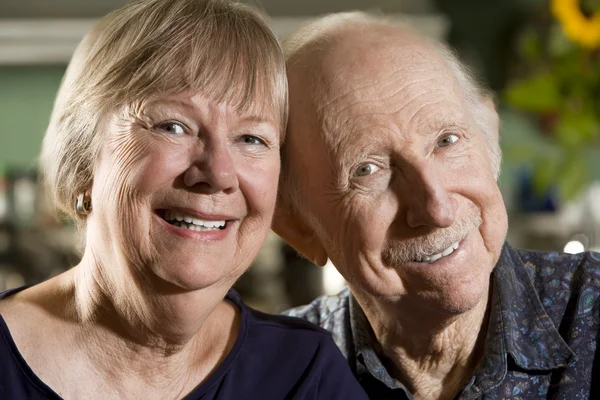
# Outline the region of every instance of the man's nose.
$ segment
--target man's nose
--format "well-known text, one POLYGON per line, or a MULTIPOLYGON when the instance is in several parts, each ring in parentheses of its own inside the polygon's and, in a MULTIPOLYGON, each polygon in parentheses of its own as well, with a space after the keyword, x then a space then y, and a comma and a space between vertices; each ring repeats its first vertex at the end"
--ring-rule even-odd
POLYGON ((445 183, 436 170, 434 165, 423 164, 410 169, 411 171, 407 171, 408 179, 404 184, 402 190, 404 194, 402 201, 406 206, 406 222, 409 227, 416 228, 425 226, 429 227, 444 228, 452 225, 456 216, 456 208, 455 200, 448 192, 445 183))
POLYGON ((235 192, 238 188, 239 184, 235 166, 235 162, 229 146, 227 140, 219 140, 217 141, 212 141, 204 146, 200 146, 194 153, 192 162, 190 166, 185 172, 183 178, 184 184, 189 187, 208 194, 223 192, 227 194, 235 192))

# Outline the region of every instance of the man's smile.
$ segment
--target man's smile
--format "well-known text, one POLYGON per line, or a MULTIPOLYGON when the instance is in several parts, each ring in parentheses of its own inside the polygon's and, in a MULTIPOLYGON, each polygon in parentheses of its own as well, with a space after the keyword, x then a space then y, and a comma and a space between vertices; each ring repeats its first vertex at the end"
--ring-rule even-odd
POLYGON ((425 255, 419 259, 415 260, 417 262, 432 263, 440 259, 440 258, 448 256, 454 252, 459 246, 459 241, 455 242, 447 248, 438 253, 431 255, 425 255))

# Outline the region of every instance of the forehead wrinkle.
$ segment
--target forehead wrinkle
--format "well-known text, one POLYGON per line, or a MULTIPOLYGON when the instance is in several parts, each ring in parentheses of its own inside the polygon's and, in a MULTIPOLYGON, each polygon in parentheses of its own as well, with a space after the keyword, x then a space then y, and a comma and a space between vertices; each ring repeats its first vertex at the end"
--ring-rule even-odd
POLYGON ((462 131, 468 131, 469 127, 468 118, 465 112, 466 110, 461 105, 454 102, 449 102, 447 97, 440 96, 430 101, 427 101, 420 104, 418 109, 416 109, 405 123, 405 129, 411 129, 410 126, 415 126, 420 129, 413 131, 421 131, 425 128, 426 133, 436 134, 441 130, 456 128, 462 131))
MULTIPOLYGON (((386 111, 381 111, 381 105, 377 104, 381 101, 377 99, 372 99, 359 102, 350 104, 335 112, 329 112, 325 111, 322 123, 322 130, 326 139, 325 143, 331 149, 335 157, 345 157, 346 148, 350 148, 354 145, 356 136, 365 131, 375 132, 388 131, 397 134, 401 131, 396 120, 396 115, 407 105, 401 104, 397 108, 386 111), (358 109, 356 112, 348 111, 353 108, 358 109), (375 107, 370 106, 375 103, 375 107), (369 109, 376 109, 372 111, 369 109)), ((382 99, 384 102, 396 97, 399 93, 394 93, 382 99)), ((378 138, 378 136, 373 134, 368 138, 371 140, 378 138)))
MULTIPOLYGON (((361 89, 354 90, 346 94, 345 96, 356 99, 356 102, 346 102, 349 103, 333 112, 327 113, 326 111, 326 107, 321 107, 321 112, 325 115, 331 115, 334 117, 339 114, 343 113, 349 109, 356 106, 356 104, 363 104, 360 108, 368 108, 371 104, 384 103, 398 96, 405 91, 411 86, 419 84, 427 81, 432 78, 428 78, 420 80, 412 81, 393 91, 389 95, 382 97, 374 97, 370 99, 363 100, 361 96, 358 95, 361 89)), ((365 111, 365 113, 369 113, 374 115, 379 114, 387 114, 391 115, 397 113, 402 107, 398 108, 400 109, 383 112, 373 112, 365 111)), ((340 96, 339 98, 331 102, 330 105, 335 102, 342 103, 344 97, 340 96)), ((392 82, 384 86, 387 88, 392 86, 394 82, 392 82)), ((424 91, 418 94, 428 93, 424 91)))
MULTIPOLYGON (((408 103, 404 98, 405 91, 411 91, 413 87, 421 87, 425 81, 439 80, 437 85, 432 83, 431 88, 454 86, 456 83, 445 62, 428 47, 403 40, 400 45, 395 37, 387 39, 382 46, 390 52, 382 52, 380 47, 374 54, 383 66, 375 68, 375 59, 370 59, 373 69, 363 69, 363 63, 352 62, 346 63, 340 61, 356 53, 356 43, 345 41, 335 43, 325 51, 319 53, 311 59, 305 59, 302 68, 294 63, 292 81, 296 81, 300 76, 309 77, 310 87, 298 86, 298 92, 311 93, 311 101, 319 132, 329 154, 341 157, 347 155, 347 150, 339 143, 348 142, 350 147, 352 140, 346 140, 357 128, 344 129, 347 125, 353 126, 353 120, 367 115, 374 116, 378 115, 396 117, 408 103), (378 112, 351 113, 353 108, 374 109, 378 112), (396 98, 400 98, 399 105, 388 107, 377 103, 389 103, 396 98), (383 53, 394 55, 384 60, 383 53), (382 91, 389 94, 384 97, 379 97, 382 91), (368 100, 363 99, 367 93, 368 100)), ((363 37, 365 54, 373 54, 375 47, 371 41, 363 37)), ((389 118, 397 126, 399 122, 389 118)), ((340 162, 331 162, 338 166, 340 162)))
MULTIPOLYGON (((426 125, 430 128, 436 129, 443 124, 440 120, 445 120, 442 122, 453 121, 457 123, 463 119, 465 110, 460 103, 461 96, 453 91, 449 92, 441 85, 442 90, 439 90, 440 86, 432 84, 431 87, 422 90, 417 93, 409 93, 409 97, 406 100, 404 106, 395 113, 395 118, 408 128, 414 124, 418 126, 426 125), (401 115, 404 109, 408 109, 411 104, 417 107, 410 115, 401 115), (432 97, 432 100, 419 100, 424 96, 432 97)), ((432 76, 429 80, 436 80, 432 76)), ((418 82, 421 83, 427 80, 422 80, 418 82)))
MULTIPOLYGON (((411 129, 408 127, 412 126, 415 119, 422 119, 432 121, 432 118, 428 114, 432 113, 428 108, 428 107, 441 103, 441 99, 436 99, 429 101, 425 101, 420 104, 417 110, 414 111, 410 116, 407 121, 403 122, 403 125, 405 125, 405 129, 411 129), (424 118, 421 117, 420 114, 425 114, 424 118)), ((428 92, 424 92, 415 97, 417 98, 422 96, 428 94, 428 92)), ((420 126, 420 123, 416 123, 417 126, 420 126)))
MULTIPOLYGON (((421 87, 424 82, 436 79, 435 72, 437 68, 426 68, 415 70, 412 67, 410 73, 419 72, 417 73, 429 72, 428 76, 407 81, 407 75, 404 75, 405 71, 410 66, 404 65, 391 73, 380 79, 375 80, 364 85, 359 85, 355 87, 351 87, 339 95, 332 98, 326 101, 321 100, 317 102, 316 112, 320 117, 322 126, 328 125, 335 126, 341 123, 335 119, 337 119, 351 108, 356 107, 367 109, 380 108, 379 112, 367 111, 365 113, 376 114, 388 114, 392 115, 398 113, 405 105, 400 105, 396 108, 390 108, 389 111, 382 111, 380 106, 385 106, 385 104, 378 104, 389 102, 395 98, 400 98, 406 106, 410 101, 403 100, 404 93, 412 91, 413 86, 421 87), (390 94, 383 97, 380 96, 382 89, 390 94), (390 80, 395 74, 397 78, 390 80), (367 95, 368 99, 364 100, 365 94, 367 95), (375 107, 371 107, 374 103, 375 107)), ((337 140, 341 140, 344 138, 338 136, 336 141, 335 137, 329 138, 334 146, 337 140)), ((329 92, 335 92, 335 84, 329 87, 329 92)), ((343 86, 349 86, 347 83, 343 86)), ((352 114, 351 110, 348 114, 352 114)))
MULTIPOLYGON (((350 73, 350 77, 344 77, 340 80, 344 81, 341 86, 346 87, 346 91, 340 90, 342 93, 325 101, 321 98, 317 103, 316 111, 324 114, 324 110, 330 108, 336 103, 342 102, 344 98, 349 97, 356 93, 363 93, 369 89, 374 88, 371 92, 380 93, 382 87, 387 88, 392 86, 402 80, 406 79, 406 75, 399 75, 405 73, 404 70, 412 67, 408 65, 403 66, 380 78, 364 84, 357 84, 353 86, 348 83, 349 80, 343 79, 355 76, 350 73), (399 77, 394 78, 395 74, 399 77)), ((372 101, 383 101, 392 97, 412 84, 408 82, 397 89, 387 97, 375 97, 372 101)), ((334 84, 329 84, 329 93, 338 91, 336 79, 333 76, 334 84)), ((415 70, 411 68, 411 72, 426 72, 432 70, 427 68, 415 70)), ((427 77, 420 80, 416 80, 412 82, 416 84, 431 79, 431 77, 427 77)), ((363 77, 360 77, 360 82, 364 81, 363 77)), ((322 77, 326 80, 332 77, 322 77)), ((345 74, 339 74, 342 76, 345 74)))
MULTIPOLYGON (((410 141, 412 131, 409 126, 423 109, 418 110, 405 122, 397 118, 406 105, 401 105, 399 109, 386 112, 363 113, 352 115, 343 120, 339 117, 342 112, 336 113, 337 119, 330 114, 325 114, 331 117, 323 129, 325 137, 329 138, 326 144, 332 156, 331 163, 331 168, 335 170, 335 176, 343 180, 350 166, 365 159, 370 154, 377 153, 381 155, 390 150, 385 147, 392 140, 395 144, 400 144, 400 140, 410 141), (385 118, 389 118, 389 124, 385 122, 385 118), (369 132, 369 135, 360 133, 369 132)), ((461 130, 465 130, 467 126, 462 120, 462 116, 455 118, 456 112, 449 113, 441 111, 425 119, 419 126, 424 126, 426 130, 418 129, 413 132, 426 135, 436 135, 443 129, 455 127, 461 130)), ((442 100, 438 99, 423 103, 422 107, 434 105, 442 100)), ((416 96, 419 97, 428 92, 422 92, 416 96)), ((347 111, 352 105, 342 109, 347 111)), ((445 111, 450 107, 443 107, 445 111)))

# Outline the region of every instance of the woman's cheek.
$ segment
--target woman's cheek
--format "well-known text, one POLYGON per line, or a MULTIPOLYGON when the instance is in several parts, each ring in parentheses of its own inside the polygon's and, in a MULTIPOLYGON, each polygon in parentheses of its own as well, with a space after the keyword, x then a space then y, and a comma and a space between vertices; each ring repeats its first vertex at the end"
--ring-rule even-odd
POLYGON ((272 156, 259 160, 252 160, 241 163, 237 168, 240 187, 244 192, 247 202, 254 204, 255 209, 267 211, 272 214, 276 201, 279 178, 280 168, 279 156, 276 157, 272 156))

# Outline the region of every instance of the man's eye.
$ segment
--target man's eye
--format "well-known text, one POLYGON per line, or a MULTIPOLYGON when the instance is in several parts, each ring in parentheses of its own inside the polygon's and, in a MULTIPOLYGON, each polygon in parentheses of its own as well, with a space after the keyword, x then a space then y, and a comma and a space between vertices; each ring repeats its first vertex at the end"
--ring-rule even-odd
POLYGON ((372 163, 365 163, 358 166, 354 173, 354 177, 361 177, 373 174, 374 173, 381 169, 381 168, 376 165, 372 163))
POLYGON ((459 140, 459 136, 452 134, 448 134, 443 136, 439 139, 437 143, 437 147, 446 147, 454 143, 459 140))
POLYGON ((265 141, 255 136, 251 135, 244 135, 240 137, 239 141, 244 144, 255 146, 256 145, 266 145, 265 141))
POLYGON ((175 122, 171 121, 167 121, 169 122, 164 122, 157 125, 155 127, 156 130, 167 133, 173 135, 180 135, 185 133, 185 127, 180 123, 175 122))

